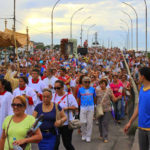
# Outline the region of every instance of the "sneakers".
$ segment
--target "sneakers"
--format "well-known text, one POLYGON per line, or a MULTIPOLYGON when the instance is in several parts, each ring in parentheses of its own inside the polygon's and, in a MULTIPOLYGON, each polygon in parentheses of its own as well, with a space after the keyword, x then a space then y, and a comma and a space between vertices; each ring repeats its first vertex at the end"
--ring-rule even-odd
POLYGON ((91 142, 91 138, 90 137, 86 137, 86 141, 87 143, 91 142))
POLYGON ((100 124, 99 123, 97 119, 96 121, 96 125, 100 124))
POLYGON ((82 141, 86 141, 87 143, 91 142, 91 138, 89 137, 82 136, 82 141))
POLYGON ((86 139, 86 137, 84 136, 82 136, 82 141, 85 141, 86 139))
POLYGON ((104 143, 108 143, 108 140, 106 139, 105 138, 104 143))

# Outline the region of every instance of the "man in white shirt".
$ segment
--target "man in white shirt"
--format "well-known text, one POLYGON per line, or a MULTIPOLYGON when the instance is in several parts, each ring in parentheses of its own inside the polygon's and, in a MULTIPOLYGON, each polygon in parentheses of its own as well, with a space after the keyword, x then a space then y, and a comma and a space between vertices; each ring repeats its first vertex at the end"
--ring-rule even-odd
POLYGON ((43 80, 44 84, 48 87, 46 88, 50 88, 54 94, 54 91, 55 93, 54 86, 56 81, 58 80, 55 76, 54 69, 48 69, 47 72, 47 78, 46 78, 43 80))
POLYGON ((30 79, 29 80, 28 86, 30 87, 36 92, 37 96, 37 104, 41 102, 42 100, 42 93, 43 89, 47 88, 45 84, 42 80, 39 79, 39 70, 37 69, 33 69, 32 72, 32 78, 30 79))

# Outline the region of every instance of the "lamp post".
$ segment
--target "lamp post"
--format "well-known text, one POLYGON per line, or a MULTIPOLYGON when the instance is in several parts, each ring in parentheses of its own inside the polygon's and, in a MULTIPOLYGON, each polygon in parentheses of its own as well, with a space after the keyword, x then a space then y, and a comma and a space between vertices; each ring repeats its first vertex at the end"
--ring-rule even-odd
POLYGON ((75 15, 77 13, 83 9, 84 8, 81 8, 77 10, 72 14, 70 22, 70 39, 72 39, 72 22, 73 18, 75 15))
POLYGON ((29 53, 29 30, 27 26, 26 30, 27 36, 27 53, 29 53))
POLYGON ((128 36, 128 49, 130 49, 130 38, 129 33, 130 31, 129 26, 127 22, 121 19, 120 20, 127 26, 128 36))
POLYGON ((96 24, 94 24, 88 28, 87 33, 87 41, 88 43, 88 38, 90 29, 94 27, 96 24))
POLYGON ((144 0, 145 4, 145 39, 146 41, 145 42, 146 54, 147 56, 147 4, 146 0, 144 0))
POLYGON ((125 42, 126 44, 125 43, 127 50, 129 47, 128 48, 129 44, 129 40, 128 38, 129 36, 128 31, 127 31, 126 30, 124 27, 120 26, 120 27, 124 32, 125 30, 125 34, 127 32, 127 37, 126 38, 125 42))
POLYGON ((51 16, 51 49, 53 50, 53 54, 54 54, 53 45, 53 13, 56 6, 59 2, 61 0, 57 0, 57 1, 54 5, 52 9, 51 16))
POLYGON ((111 40, 111 50, 113 47, 113 42, 111 40))
POLYGON ((131 48, 133 51, 133 22, 131 16, 127 13, 123 11, 122 12, 128 16, 131 22, 131 48))
POLYGON ((138 52, 138 15, 135 9, 132 5, 131 5, 127 3, 123 2, 122 3, 130 7, 131 8, 133 8, 131 9, 135 12, 136 18, 136 49, 138 52))
POLYGON ((123 35, 124 34, 120 34, 121 39, 122 38, 124 45, 124 46, 127 50, 126 39, 123 35))
POLYGON ((82 38, 83 34, 82 36, 83 32, 83 25, 87 20, 91 18, 91 16, 88 17, 82 21, 81 26, 81 47, 82 45, 82 38))
POLYGON ((13 16, 14 24, 14 28, 13 28, 15 33, 16 29, 16 0, 14 0, 14 18, 13 16))

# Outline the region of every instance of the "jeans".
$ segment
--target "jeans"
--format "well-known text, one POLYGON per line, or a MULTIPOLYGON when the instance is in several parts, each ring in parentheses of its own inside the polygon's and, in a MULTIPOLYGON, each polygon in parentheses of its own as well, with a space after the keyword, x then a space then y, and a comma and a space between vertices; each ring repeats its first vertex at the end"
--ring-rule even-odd
POLYGON ((121 118, 121 104, 122 100, 120 98, 118 101, 114 103, 115 119, 117 120, 120 120, 121 118))
POLYGON ((125 102, 124 97, 122 97, 121 102, 121 116, 119 117, 124 118, 125 116, 125 102))

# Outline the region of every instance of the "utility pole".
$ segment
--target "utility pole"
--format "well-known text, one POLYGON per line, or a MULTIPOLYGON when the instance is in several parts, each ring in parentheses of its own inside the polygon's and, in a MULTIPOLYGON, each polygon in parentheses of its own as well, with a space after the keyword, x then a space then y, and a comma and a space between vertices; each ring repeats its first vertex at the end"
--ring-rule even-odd
POLYGON ((77 13, 83 9, 84 8, 81 8, 77 10, 72 14, 70 22, 70 39, 72 39, 72 22, 73 18, 75 15, 77 13))
POLYGON ((99 45, 98 40, 98 35, 96 31, 95 33, 95 45, 99 45))
POLYGON ((53 34, 54 36, 53 27, 53 19, 54 17, 53 16, 54 10, 56 6, 59 2, 61 0, 57 0, 52 9, 51 14, 51 49, 53 50, 53 54, 54 56, 54 52, 53 45, 54 47, 53 40, 53 34))
POLYGON ((13 28, 15 33, 16 29, 16 0, 14 0, 14 19, 13 17, 14 23, 14 27, 13 28))
POLYGON ((88 17, 82 21, 81 26, 81 38, 80 36, 81 44, 81 48, 82 46, 83 34, 83 26, 86 21, 92 17, 90 16, 88 17))
POLYGON ((5 30, 7 27, 7 19, 5 19, 5 30))
POLYGON ((138 15, 135 9, 132 5, 128 4, 129 3, 121 2, 124 4, 128 6, 135 12, 136 18, 136 49, 138 52, 138 15))
POLYGON ((29 55, 29 37, 28 39, 29 35, 29 31, 28 26, 26 30, 27 36, 27 52, 29 55))
POLYGON ((124 11, 121 11, 128 16, 131 22, 131 48, 133 51, 133 23, 132 19, 130 15, 124 11))
POLYGON ((110 46, 110 40, 108 38, 108 50, 110 46))
POLYGON ((148 25, 147 21, 148 23, 147 14, 147 4, 146 0, 144 0, 145 4, 145 42, 146 54, 147 56, 147 31, 148 29, 147 28, 147 23, 148 25))

